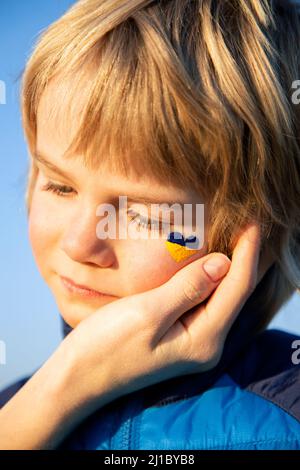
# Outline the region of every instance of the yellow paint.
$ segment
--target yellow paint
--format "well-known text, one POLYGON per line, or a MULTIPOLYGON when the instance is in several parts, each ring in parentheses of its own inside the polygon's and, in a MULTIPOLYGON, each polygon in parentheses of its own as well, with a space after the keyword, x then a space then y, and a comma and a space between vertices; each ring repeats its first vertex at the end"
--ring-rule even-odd
POLYGON ((177 262, 180 262, 192 256, 197 253, 199 253, 199 250, 193 250, 172 242, 166 241, 166 247, 174 260, 177 262))

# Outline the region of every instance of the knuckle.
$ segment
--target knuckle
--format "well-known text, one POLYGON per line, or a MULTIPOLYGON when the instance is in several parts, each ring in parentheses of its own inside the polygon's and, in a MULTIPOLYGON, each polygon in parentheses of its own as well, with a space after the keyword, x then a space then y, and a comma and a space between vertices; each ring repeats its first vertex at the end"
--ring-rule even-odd
POLYGON ((202 283, 197 286, 191 281, 190 280, 186 280, 183 284, 183 294, 185 299, 194 304, 196 301, 201 302, 205 297, 205 293, 206 289, 204 283, 202 283))
POLYGON ((190 352, 190 360, 201 365, 202 370, 209 370, 215 367, 219 362, 221 358, 223 351, 223 343, 207 342, 206 343, 202 343, 200 349, 198 345, 196 352, 190 352))
POLYGON ((219 347, 215 347, 212 345, 207 348, 205 359, 205 368, 209 370, 215 367, 219 362, 221 358, 222 354, 223 348, 219 347))

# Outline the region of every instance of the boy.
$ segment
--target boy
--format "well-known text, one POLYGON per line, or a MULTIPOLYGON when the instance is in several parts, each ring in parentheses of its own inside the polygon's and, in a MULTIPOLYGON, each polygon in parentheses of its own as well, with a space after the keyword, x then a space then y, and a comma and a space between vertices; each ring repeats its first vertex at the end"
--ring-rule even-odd
POLYGON ((269 252, 274 262, 248 300, 229 333, 221 359, 211 370, 162 381, 114 401, 90 416, 61 444, 61 448, 112 449, 300 449, 299 368, 291 361, 293 336, 280 332, 263 331, 273 316, 299 286, 300 195, 299 111, 290 98, 290 88, 300 70, 296 43, 289 38, 300 38, 299 18, 294 6, 263 0, 223 2, 210 0, 136 1, 85 0, 77 3, 44 33, 26 68, 23 85, 23 122, 32 158, 27 197, 31 243, 40 272, 53 292, 65 323, 74 329, 98 307, 124 297, 158 287, 187 262, 217 250, 231 257, 238 231, 254 217, 262 228, 262 251, 269 252), (95 202, 115 202, 116 192, 129 194, 133 202, 130 207, 141 230, 147 230, 139 201, 146 187, 160 201, 169 200, 184 203, 204 203, 206 208, 205 246, 190 258, 178 263, 170 257, 163 240, 95 240, 95 202), (82 278, 93 279, 93 285, 79 286, 66 277, 79 272, 82 278), (57 274, 63 278, 65 291, 59 282, 57 274))

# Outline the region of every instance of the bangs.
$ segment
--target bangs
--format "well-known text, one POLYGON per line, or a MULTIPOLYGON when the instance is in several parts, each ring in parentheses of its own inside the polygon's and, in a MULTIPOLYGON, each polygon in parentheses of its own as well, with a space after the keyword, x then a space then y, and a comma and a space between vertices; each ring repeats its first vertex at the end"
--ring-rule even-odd
POLYGON ((67 123, 71 121, 76 111, 76 127, 70 144, 64 155, 67 159, 79 155, 89 168, 97 169, 104 164, 128 177, 132 174, 140 176, 144 174, 160 182, 186 188, 190 187, 203 195, 204 189, 203 181, 207 175, 208 161, 207 142, 211 140, 207 126, 207 114, 189 74, 164 35, 159 33, 159 28, 147 12, 142 11, 135 14, 135 19, 129 18, 110 31, 85 54, 81 61, 78 56, 76 63, 69 62, 63 68, 59 61, 47 73, 47 81, 35 76, 32 88, 36 90, 30 105, 31 122, 37 122, 37 114, 39 103, 44 91, 53 84, 54 96, 48 118, 67 123))
MULTIPOLYGON (((209 223, 208 252, 220 251, 231 257, 236 243, 236 235, 249 221, 257 220, 262 230, 262 248, 271 247, 277 263, 273 271, 267 273, 265 287, 258 299, 263 311, 261 329, 299 286, 300 272, 299 260, 300 194, 299 106, 292 100, 291 87, 299 75, 300 61, 297 46, 300 35, 300 21, 298 9, 290 0, 232 1, 204 0, 78 0, 66 13, 43 32, 26 66, 22 87, 22 120, 30 154, 35 153, 37 142, 37 111, 47 89, 57 78, 56 96, 50 104, 52 110, 44 116, 54 128, 54 137, 61 124, 71 131, 71 138, 67 140, 65 158, 81 158, 88 167, 97 169, 104 164, 128 177, 132 174, 151 177, 165 184, 195 190, 208 204, 209 223)), ((26 194, 27 208, 29 212, 37 174, 32 158, 26 194)))

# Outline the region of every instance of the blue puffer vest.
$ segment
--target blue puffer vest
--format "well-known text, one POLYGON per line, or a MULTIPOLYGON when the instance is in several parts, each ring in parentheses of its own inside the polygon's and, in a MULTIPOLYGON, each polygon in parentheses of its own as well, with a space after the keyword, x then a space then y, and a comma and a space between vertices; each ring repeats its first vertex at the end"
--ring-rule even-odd
MULTIPOLYGON (((60 449, 155 450, 236 449, 300 449, 300 364, 300 355, 292 347, 293 342, 300 339, 293 335, 277 330, 267 330, 259 334, 254 334, 261 317, 261 310, 251 302, 257 289, 247 301, 227 338, 222 358, 218 365, 211 371, 177 377, 123 396, 106 405, 84 421, 60 445, 60 449)), ((29 378, 25 378, 0 393, 0 406, 4 404, 29 378)), ((70 328, 64 323, 64 335, 68 334, 70 328)))

